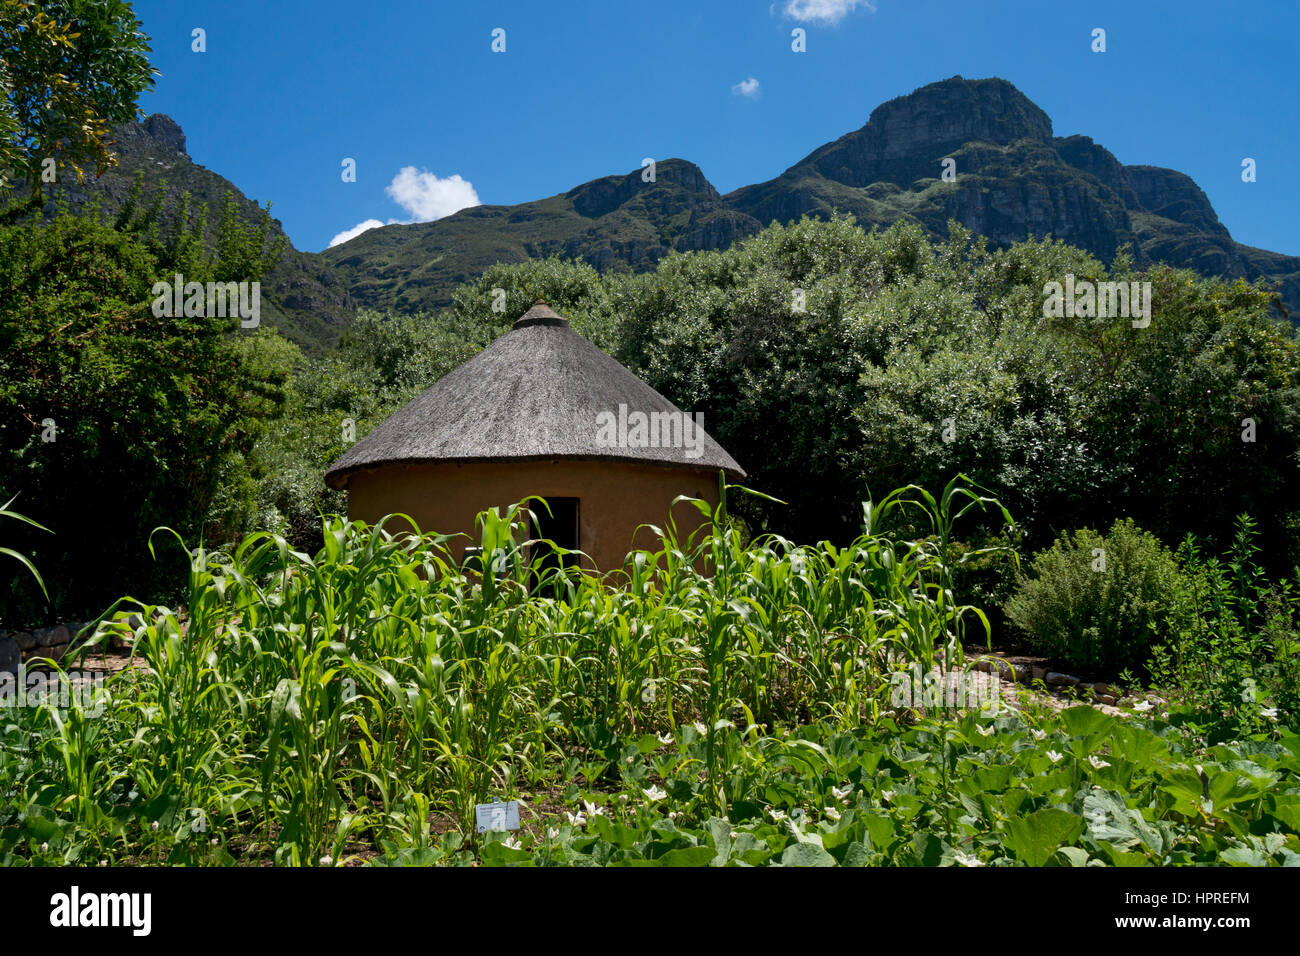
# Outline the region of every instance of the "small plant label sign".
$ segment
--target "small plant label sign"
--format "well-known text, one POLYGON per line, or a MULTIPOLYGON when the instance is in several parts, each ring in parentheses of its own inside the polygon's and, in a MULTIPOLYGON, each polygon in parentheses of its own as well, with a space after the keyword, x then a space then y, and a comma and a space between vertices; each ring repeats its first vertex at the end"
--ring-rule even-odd
POLYGON ((475 804, 477 832, 517 830, 520 828, 518 801, 511 800, 503 802, 497 801, 486 804, 475 804))

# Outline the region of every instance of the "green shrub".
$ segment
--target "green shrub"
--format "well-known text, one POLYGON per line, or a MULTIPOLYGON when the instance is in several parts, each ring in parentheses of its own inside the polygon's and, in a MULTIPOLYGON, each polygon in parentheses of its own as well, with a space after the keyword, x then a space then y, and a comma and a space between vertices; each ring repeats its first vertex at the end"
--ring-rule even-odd
POLYGON ((1114 675, 1127 668, 1146 668, 1153 636, 1168 632, 1184 585, 1172 554, 1152 535, 1139 529, 1129 518, 1117 521, 1105 537, 1090 529, 1081 529, 1059 540, 1033 558, 1030 576, 1022 581, 1004 610, 1013 624, 1028 635, 1032 646, 1071 667, 1114 675))
POLYGON ((1233 544, 1222 557, 1206 552, 1199 541, 1189 536, 1175 555, 1185 583, 1177 616, 1180 626, 1170 631, 1165 641, 1153 648, 1150 670, 1153 681, 1169 690, 1171 700, 1191 707, 1207 728, 1229 737, 1254 733, 1296 712, 1300 699, 1300 569, 1290 578, 1269 580, 1260 566, 1256 522, 1244 513, 1237 518, 1233 544))

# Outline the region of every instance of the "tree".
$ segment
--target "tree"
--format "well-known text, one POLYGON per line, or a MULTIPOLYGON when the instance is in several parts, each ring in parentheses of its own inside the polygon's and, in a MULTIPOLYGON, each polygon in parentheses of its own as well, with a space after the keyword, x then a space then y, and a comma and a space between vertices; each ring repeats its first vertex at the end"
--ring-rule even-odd
POLYGON ((10 177, 28 182, 34 200, 43 195, 43 174, 52 160, 54 170, 72 169, 80 182, 88 165, 99 175, 112 163, 111 125, 137 119, 137 96, 152 87, 155 74, 146 56, 151 50, 129 3, 117 0, 0 0, 0 188, 6 186, 10 177))
MULTIPOLYGON (((248 242, 230 242, 238 261, 231 263, 193 243, 193 220, 159 243, 136 231, 114 229, 91 218, 62 213, 49 222, 0 227, 0 491, 22 494, 26 512, 56 533, 52 538, 27 534, 14 543, 39 563, 47 578, 54 610, 68 616, 98 613, 123 592, 145 599, 164 597, 176 570, 174 564, 157 564, 148 556, 147 537, 156 526, 169 525, 197 544, 213 499, 239 476, 244 457, 283 404, 288 356, 270 329, 242 330, 237 318, 154 315, 152 286, 180 261, 187 280, 203 282, 239 275, 254 279, 274 261, 269 253, 250 263, 248 242)), ((40 620, 47 614, 29 582, 0 570, 0 604, 8 616, 40 620)))

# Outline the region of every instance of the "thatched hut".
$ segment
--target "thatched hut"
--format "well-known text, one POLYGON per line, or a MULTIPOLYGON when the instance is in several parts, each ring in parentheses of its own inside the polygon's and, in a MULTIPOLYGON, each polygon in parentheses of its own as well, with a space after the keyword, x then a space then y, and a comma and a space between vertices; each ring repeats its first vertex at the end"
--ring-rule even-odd
MULTIPOLYGON (((474 533, 475 515, 493 506, 506 506, 533 494, 547 499, 554 517, 543 515, 537 532, 565 547, 585 552, 599 571, 621 568, 629 549, 658 545, 642 524, 665 525, 671 502, 681 494, 717 503, 719 471, 735 481, 746 473, 702 428, 702 416, 690 417, 596 346, 572 331, 567 321, 539 301, 504 335, 431 386, 374 429, 331 466, 324 477, 331 487, 349 491, 349 517, 371 522, 392 513, 407 513, 426 531, 474 533)), ((702 519, 696 509, 680 502, 672 514, 680 530, 698 527, 702 519)), ((458 558, 468 542, 461 541, 456 550, 458 558)))

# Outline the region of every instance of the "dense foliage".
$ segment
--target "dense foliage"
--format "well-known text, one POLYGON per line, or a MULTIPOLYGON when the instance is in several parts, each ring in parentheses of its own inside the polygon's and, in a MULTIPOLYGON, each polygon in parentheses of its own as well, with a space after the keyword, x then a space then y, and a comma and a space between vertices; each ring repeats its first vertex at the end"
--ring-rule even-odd
POLYGON ((41 193, 45 184, 72 173, 81 182, 89 165, 97 175, 114 161, 109 142, 112 124, 136 119, 136 97, 152 87, 155 73, 148 61, 149 46, 130 4, 121 0, 0 0, 0 188, 10 179, 25 180, 34 194, 41 193))
POLYGON ((147 559, 146 539, 152 528, 168 523, 193 536, 226 537, 239 531, 208 526, 213 503, 244 480, 243 458, 266 420, 274 418, 283 402, 283 386, 295 351, 268 329, 241 329, 238 318, 154 316, 152 286, 181 272, 187 281, 256 280, 275 255, 262 229, 246 227, 226 210, 214 249, 201 242, 203 213, 188 214, 178 228, 160 235, 145 213, 131 209, 115 227, 91 217, 63 214, 50 223, 0 226, 0 449, 0 488, 18 499, 17 508, 55 532, 52 536, 19 527, 14 545, 32 556, 51 586, 51 610, 28 577, 0 568, 0 614, 8 624, 47 623, 54 614, 70 618, 96 614, 123 593, 159 594, 183 581, 183 566, 158 567, 147 559))

